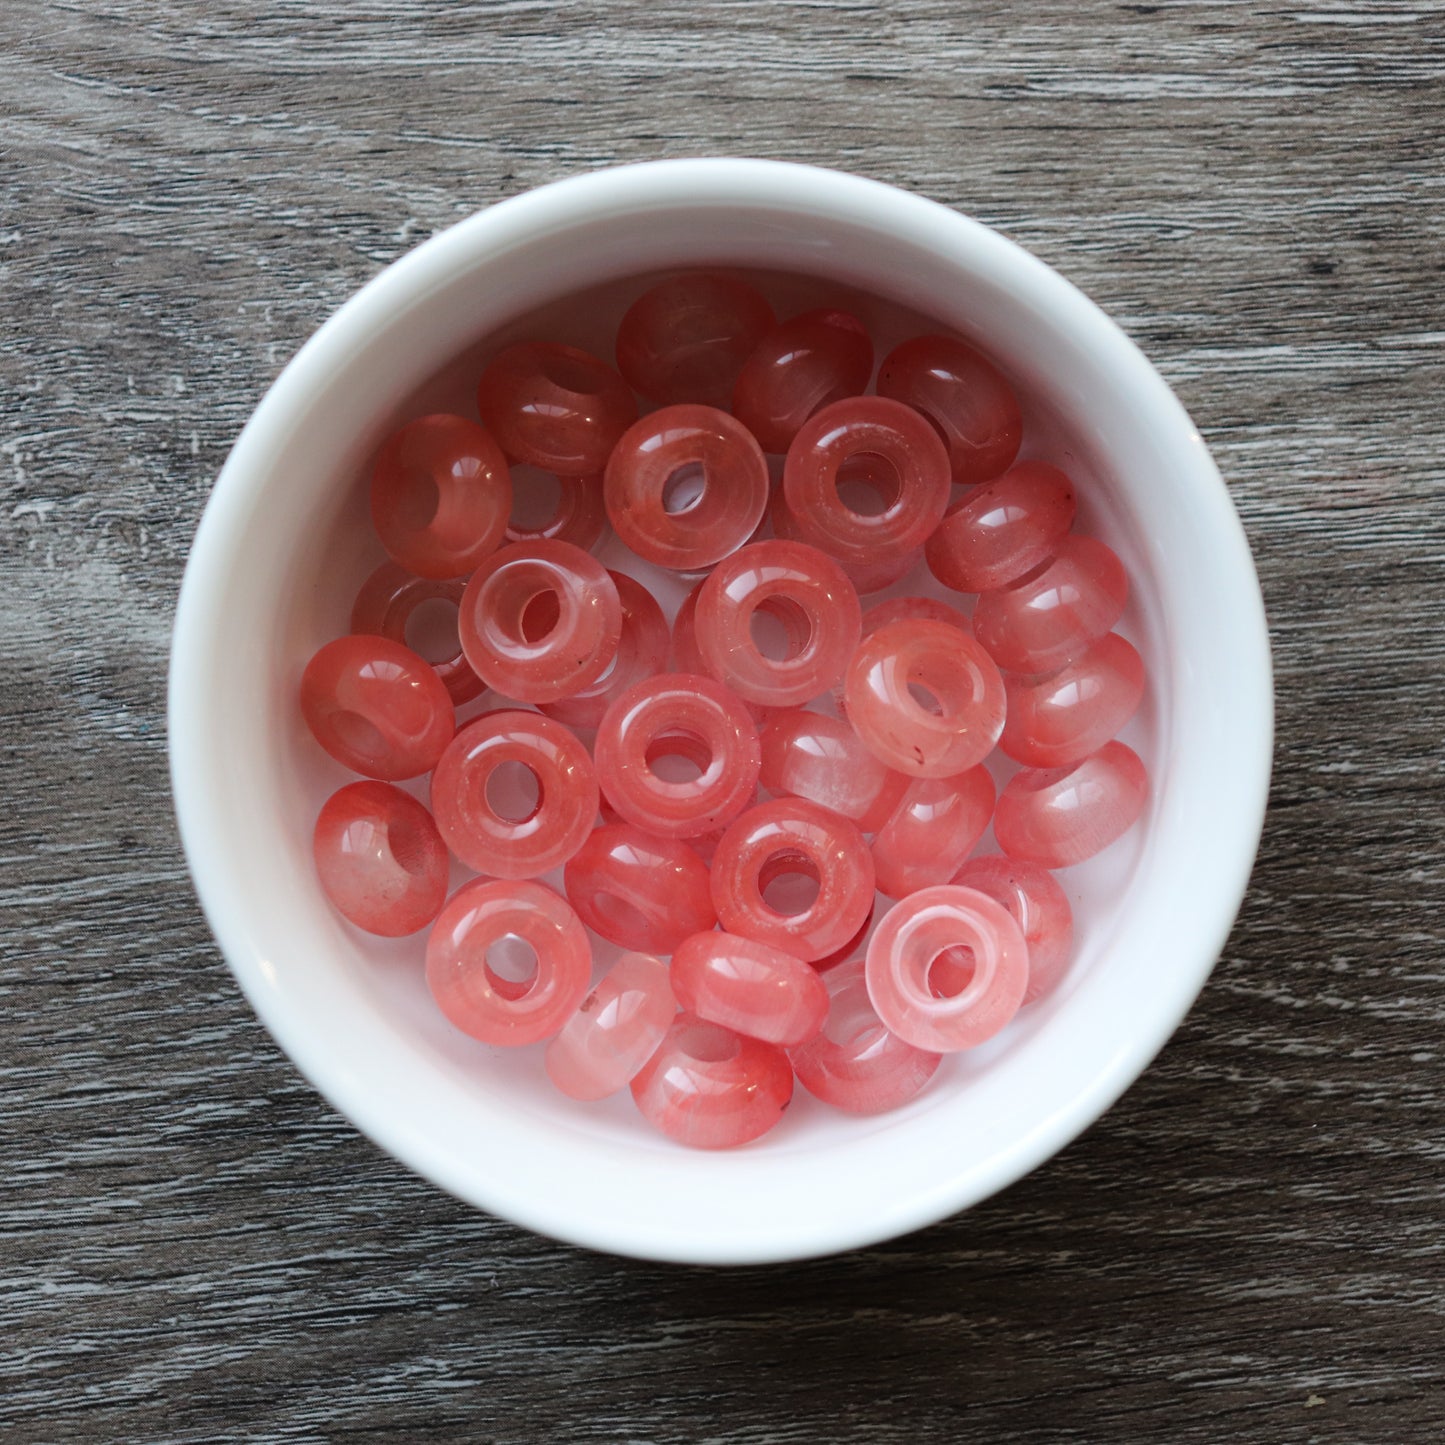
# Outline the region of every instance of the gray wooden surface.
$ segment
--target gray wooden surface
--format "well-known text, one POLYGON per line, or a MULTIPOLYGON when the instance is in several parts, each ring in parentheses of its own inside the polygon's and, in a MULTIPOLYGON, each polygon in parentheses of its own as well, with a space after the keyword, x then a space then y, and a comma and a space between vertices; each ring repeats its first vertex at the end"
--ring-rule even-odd
POLYGON ((1445 312, 1445 12, 1438 2, 1089 4, 1087 0, 576 4, 431 0, 5 0, 0 18, 0 625, 4 807, 0 817, 0 1437, 17 1440, 398 1437, 508 1442, 1429 1441, 1444 1429, 1441 896, 1445 312), (1102 1123, 1042 1170, 974 1212, 883 1248, 802 1267, 715 1273, 636 1265, 568 1250, 472 1212, 394 1166, 322 1105, 253 1020, 206 934, 179 855, 167 799, 162 678, 169 621, 190 534, 228 444, 286 357, 352 289, 421 238, 493 198, 607 162, 698 153, 751 153, 831 164, 902 183, 977 215, 1037 251, 1115 313, 1177 387, 1215 450, 1255 546, 1278 649, 1279 745, 1273 804, 1252 892, 1212 984, 1162 1058, 1102 1123))

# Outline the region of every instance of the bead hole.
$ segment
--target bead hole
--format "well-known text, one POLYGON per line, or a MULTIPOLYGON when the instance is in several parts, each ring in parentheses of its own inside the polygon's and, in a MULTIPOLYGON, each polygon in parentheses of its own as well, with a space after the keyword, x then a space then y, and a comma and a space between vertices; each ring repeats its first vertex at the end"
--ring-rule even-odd
POLYGON ((700 462, 689 462, 675 469, 664 484, 661 501, 664 513, 673 516, 686 514, 698 506, 706 489, 706 474, 700 462))
POLYGON ((539 369, 545 379, 560 390, 577 396, 591 396, 599 392, 598 379, 593 369, 584 359, 572 356, 564 352, 549 351, 540 358, 539 369))
POLYGON ((680 1052, 698 1062, 722 1062, 733 1058, 739 1053, 740 1039, 730 1031, 718 1026, 699 1022, 680 1031, 676 1037, 676 1044, 680 1052))
POLYGON ((923 683, 911 680, 908 684, 908 692, 911 699, 919 708, 933 716, 943 716, 944 708, 936 694, 923 683))
POLYGON ((518 1000, 528 993, 537 981, 538 957, 534 948, 526 939, 511 933, 501 936, 488 947, 485 955, 484 966, 489 984, 496 993, 507 1000, 518 1000))
POLYGON ((418 604, 407 618, 404 631, 404 643, 429 663, 434 664, 447 661, 458 656, 460 649, 458 630, 458 608, 455 601, 444 598, 429 598, 418 604))
POLYGON ((712 766, 713 758, 712 747, 700 736, 685 729, 661 734, 648 745, 645 755, 646 764, 653 776, 662 782, 672 784, 687 784, 696 782, 712 766))
POLYGON ((531 644, 541 643, 556 629, 560 616, 560 599, 555 591, 549 588, 535 594, 522 608, 519 619, 519 630, 522 641, 531 644))
POLYGON ((343 709, 332 714, 330 720, 333 731, 346 748, 357 755, 368 758, 382 758, 387 752, 387 743, 382 733, 370 719, 355 711, 343 709))
POLYGON ((933 997, 940 999, 951 999, 960 996, 972 983, 976 970, 976 959, 973 949, 966 945, 954 945, 940 951, 934 958, 929 966, 927 977, 928 988, 933 997))
POLYGON ((509 530, 514 534, 539 538, 557 519, 562 507, 562 484, 557 476, 540 468, 519 464, 511 468, 513 499, 509 530))
POLYGON ((487 805, 494 815, 503 822, 515 825, 525 823, 534 817, 540 809, 542 800, 542 786, 537 774, 526 764, 517 760, 506 760, 497 765, 487 778, 485 793, 487 805))
POLYGON ((767 661, 778 663, 792 662, 802 656, 812 642, 813 632, 812 622, 804 608, 791 598, 772 597, 761 600, 755 607, 749 620, 750 637, 759 655, 767 661))
POLYGON ((820 890, 820 875, 813 860, 796 852, 790 851, 770 855, 759 872, 759 894, 765 906, 780 917, 797 917, 806 913, 816 906, 820 890))
POLYGON ((882 515, 897 505, 902 495, 902 479, 895 463, 878 453, 860 452, 847 457, 840 465, 835 475, 835 488, 841 505, 857 517, 868 518, 882 515))

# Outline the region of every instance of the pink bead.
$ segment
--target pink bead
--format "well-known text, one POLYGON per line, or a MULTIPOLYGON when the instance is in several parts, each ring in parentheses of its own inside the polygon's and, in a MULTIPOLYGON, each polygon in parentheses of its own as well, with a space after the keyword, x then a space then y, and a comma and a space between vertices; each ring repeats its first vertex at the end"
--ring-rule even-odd
POLYGON ((594 829, 567 864, 564 876, 566 895, 584 924, 612 942, 629 949, 669 955, 686 936, 713 928, 718 920, 712 900, 707 866, 688 843, 678 838, 660 838, 622 822, 594 829))
POLYGON ((919 778, 912 781, 893 814, 879 829, 872 847, 878 890, 898 900, 921 888, 949 882, 984 834, 992 817, 996 792, 992 778, 984 766, 975 766, 960 774, 943 778, 919 778))
POLYGON ((810 962, 816 972, 823 974, 850 960, 861 957, 866 950, 866 942, 873 924, 876 906, 876 902, 869 909, 868 914, 863 923, 850 940, 840 948, 822 958, 810 962))
POLYGON ((393 782, 417 776, 433 768, 455 729, 455 712, 447 690, 435 670, 423 659, 403 645, 379 636, 352 635, 329 642, 314 655, 303 672, 300 688, 301 713, 316 740, 335 760, 363 775, 393 782))
POLYGON ((519 1046, 540 1042, 558 1032, 578 1008, 589 989, 592 963, 587 934, 566 902, 552 890, 534 882, 477 880, 462 886, 445 905, 429 937, 426 950, 426 978, 431 991, 447 1020, 473 1038, 492 1045, 519 1046), (520 977, 529 961, 535 964, 531 977, 520 977))
POLYGON ((416 932, 434 919, 445 901, 449 867, 448 855, 431 817, 420 803, 391 784, 371 781, 350 784, 333 794, 322 808, 313 833, 313 855, 322 887, 332 904, 354 925, 372 934, 396 938, 416 932))
POLYGON ((562 864, 583 846, 598 810, 598 788, 592 763, 583 744, 563 725, 531 711, 500 710, 484 714, 463 726, 441 757, 431 780, 431 798, 438 828, 453 853, 474 871, 502 878, 531 878, 562 864))
POLYGON ((1050 557, 1072 525, 1076 507, 1074 486, 1061 470, 1040 461, 1025 461, 972 492, 948 515, 927 542, 926 555, 929 568, 941 583, 960 592, 978 593, 1011 583, 1050 557))
POLYGON ((711 867, 712 896, 723 929, 788 952, 807 962, 826 957, 845 944, 865 922, 874 900, 874 873, 871 855, 859 829, 846 819, 802 798, 781 798, 751 808, 729 826, 717 848, 711 867), (777 898, 789 912, 774 906, 772 890, 781 880, 793 878, 816 890, 816 897, 777 898))
POLYGON ((655 1128, 682 1144, 702 1148, 728 1148, 747 1143, 774 1128, 792 1099, 793 1073, 786 1054, 777 1047, 683 1013, 675 1019, 659 1047, 633 1080, 630 1090, 641 1113, 655 1128))
POLYGON ((585 476, 602 472, 614 444, 637 416, 636 402, 620 376, 603 361, 577 348, 550 342, 523 342, 504 349, 487 366, 478 385, 477 404, 483 424, 491 431, 509 458, 563 475, 585 476))
POLYGON ((644 953, 631 952, 623 954, 598 984, 586 995, 578 1010, 546 1047, 543 1061, 549 1077, 561 1093, 582 1101, 599 1100, 624 1088, 650 1058, 671 1026, 677 1011, 666 964, 644 953))
POLYGON ((1002 851, 1013 858, 1034 862, 1048 869, 1067 867, 1093 857, 1125 833, 1140 816, 1148 789, 1147 772, 1135 751, 1115 740, 1069 768, 1020 770, 1007 784, 999 798, 994 822, 996 838, 1002 851))
POLYGON ((784 454, 801 427, 816 413, 842 398, 858 396, 866 389, 872 370, 873 346, 862 323, 846 312, 817 309, 790 319, 765 335, 743 366, 733 392, 732 412, 752 433, 765 451, 784 454))
POLYGON ((382 636, 411 647, 407 633, 421 629, 412 623, 421 608, 444 610, 449 620, 444 646, 435 653, 420 642, 412 649, 429 660, 457 706, 478 696, 485 687, 468 664, 455 633, 455 620, 465 585, 462 579, 429 579, 416 576, 394 562, 383 563, 363 584, 352 607, 351 626, 352 633, 382 636))
POLYGON ((1127 577, 1120 561, 1105 544, 1087 536, 1066 536, 1053 557, 1009 585, 980 595, 974 614, 974 633, 1001 668, 1020 673, 1043 673, 1060 668, 1113 628, 1122 614, 1128 593, 1127 577))
POLYGON ((875 931, 867 952, 866 975, 869 996, 881 1020, 889 1030, 920 1049, 943 1053, 975 1047, 996 1034, 1012 1019, 1023 999, 1028 979, 1028 951, 1023 935, 1007 910, 987 895, 971 889, 947 885, 922 889, 890 909, 875 931))
POLYGON ((970 859, 952 880, 954 884, 984 893, 1006 908, 1024 935, 1029 955, 1029 975, 1023 1002, 1028 1005, 1052 991, 1064 975, 1072 954, 1072 912, 1064 890, 1049 872, 1035 864, 996 855, 970 859))
POLYGON ((455 415, 427 415, 402 427, 383 444, 374 466, 370 497, 372 521, 379 539, 396 562, 418 576, 441 579, 466 576, 501 545, 512 503, 511 482, 506 460, 494 439, 473 422, 455 415))
POLYGON ((615 582, 600 562, 571 543, 550 540, 504 548, 475 573, 465 591, 459 616, 459 635, 467 659, 480 678, 505 697, 539 704, 572 696, 601 677, 616 655, 622 628, 622 609, 615 582))
MULTIPOLYGON (((950 604, 928 596, 900 596, 873 604, 863 612, 860 641, 867 639, 882 627, 897 621, 927 620, 945 623, 971 635, 972 625, 969 617, 950 604)), ((846 714, 846 703, 843 686, 839 683, 832 691, 833 700, 841 716, 846 714)))
POLYGON ((608 800, 623 818, 644 830, 671 838, 703 835, 727 823, 755 797, 760 759, 757 732, 741 702, 715 679, 694 674, 662 674, 634 685, 612 704, 599 727, 594 750, 598 775, 608 800), (669 766, 679 759, 692 777, 681 776, 669 766))
POLYGON ((557 488, 556 505, 544 519, 533 525, 524 525, 517 520, 529 483, 517 477, 513 468, 513 510, 504 535, 506 543, 528 545, 544 540, 561 540, 590 551, 603 535, 607 524, 602 475, 598 474, 576 476, 551 474, 557 488))
POLYGON ((705 576, 697 582, 680 603, 672 624, 671 661, 674 671, 690 673, 706 673, 706 668, 697 642, 696 629, 696 608, 698 596, 706 580, 705 576))
POLYGON ((881 363, 876 386, 879 395, 905 402, 928 418, 938 429, 948 449, 954 483, 968 485, 985 482, 1005 471, 1016 458, 1022 436, 1022 416, 1016 396, 991 363, 966 343, 945 336, 917 337, 896 347, 881 363))
POLYGON ((742 366, 776 322, 770 306, 755 288, 731 277, 709 273, 686 273, 660 283, 642 295, 624 315, 617 331, 616 357, 619 370, 633 388, 658 404, 696 403, 727 410, 742 366))
MULTIPOLYGON (((923 556, 920 548, 902 555, 892 555, 861 562, 839 562, 841 566, 859 594, 873 593, 893 585, 909 573, 923 556)), ((783 486, 775 488, 769 507, 769 519, 775 538, 790 541, 801 541, 802 537, 789 511, 783 486)))
POLYGON ((908 778, 885 767, 866 748, 846 721, 797 708, 775 714, 762 729, 760 782, 770 793, 805 798, 853 822, 863 832, 873 833, 890 816, 908 785, 908 778))
POLYGON ((747 701, 770 708, 800 705, 825 692, 841 677, 860 636, 861 612, 855 589, 836 562, 812 547, 789 541, 771 540, 750 544, 716 566, 699 591, 695 614, 696 640, 709 670, 747 701), (777 657, 765 654, 759 643, 760 613, 782 631, 777 657))
POLYGON ((1004 726, 1005 690, 997 665, 970 635, 947 623, 921 620, 893 622, 881 627, 857 647, 844 681, 848 717, 867 747, 890 768, 918 777, 947 777, 974 767, 990 753, 1004 726))
POLYGON ((1079 761, 1114 737, 1136 711, 1144 692, 1144 667, 1138 652, 1123 638, 1111 632, 1055 673, 1038 678, 1006 674, 1007 715, 999 746, 1010 757, 1031 767, 1060 767, 1079 761))
POLYGON ((816 971, 793 955, 755 940, 717 931, 696 933, 679 944, 673 957, 671 972, 673 990, 682 1007, 700 1018, 752 1038, 786 1046, 804 1042, 820 1031, 828 1010, 828 993, 816 971))
POLYGON ((604 483, 607 512, 618 537, 637 555, 667 569, 694 571, 709 567, 743 546, 758 526, 768 503, 769 479, 766 460, 756 441, 743 425, 723 411, 700 405, 675 405, 646 415, 625 432, 608 461, 604 483))
POLYGON ((810 1041, 788 1051, 798 1080, 818 1099, 844 1111, 862 1115, 880 1114, 902 1106, 921 1091, 937 1070, 942 1055, 918 1049, 885 1029, 868 996, 864 963, 860 957, 832 970, 824 980, 830 999, 829 1010, 822 1032, 810 1041))

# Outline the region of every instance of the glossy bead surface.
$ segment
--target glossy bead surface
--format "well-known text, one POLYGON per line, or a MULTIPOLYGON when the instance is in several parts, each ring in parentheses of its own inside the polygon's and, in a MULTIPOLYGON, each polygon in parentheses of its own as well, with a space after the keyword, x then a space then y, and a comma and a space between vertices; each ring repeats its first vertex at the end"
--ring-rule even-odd
MULTIPOLYGON (((870 637, 882 627, 897 621, 927 620, 945 623, 971 635, 973 627, 968 616, 950 604, 929 596, 912 595, 891 598, 866 608, 862 615, 860 642, 870 637)), ((832 698, 840 714, 846 717, 846 702, 841 682, 832 689, 832 698)))
POLYGON ((790 709, 772 716, 761 731, 761 785, 773 794, 804 798, 848 819, 865 833, 875 832, 891 814, 908 786, 908 778, 885 767, 864 745, 846 721, 810 711, 790 709))
POLYGON ((399 938, 415 932, 434 920, 446 897, 449 866, 448 854, 429 813, 418 801, 389 783, 369 781, 350 784, 332 795, 321 810, 313 834, 313 856, 323 890, 333 905, 352 923, 371 934, 399 938))
POLYGON ((1052 769, 1023 769, 1012 777, 999 797, 994 821, 995 835, 1002 851, 1011 857, 1033 862, 1050 869, 1068 867, 1094 856, 1125 833, 1140 816, 1148 790, 1147 774, 1140 758, 1127 746, 1114 740, 1072 767, 1052 769))
MULTIPOLYGON (((394 562, 386 562, 373 572, 359 591, 351 615, 351 632, 381 636, 409 646, 408 630, 420 608, 446 609, 454 620, 466 585, 462 579, 432 579, 419 577, 394 562)), ((414 647, 436 670, 454 704, 460 705, 480 695, 485 687, 468 664, 457 637, 455 644, 443 648, 440 655, 414 647)))
POLYGON ((971 888, 988 895, 1008 910, 1024 935, 1029 955, 1029 975, 1023 1003, 1031 1003, 1051 992, 1061 980, 1071 959, 1073 934, 1072 911, 1063 888, 1047 870, 1035 864, 995 854, 968 860, 952 881, 955 885, 971 888))
POLYGON ((989 896, 972 889, 945 885, 921 889, 889 910, 876 929, 867 951, 866 974, 869 997, 886 1028, 920 1049, 942 1054, 974 1047, 992 1037, 1010 1021, 1022 1002, 1028 982, 1028 950, 1019 927, 1007 910, 989 896))
MULTIPOLYGON (((923 552, 919 549, 902 555, 871 559, 863 562, 839 562, 858 594, 866 594, 882 590, 901 580, 921 559, 923 552)), ((769 521, 775 538, 794 542, 802 540, 788 507, 783 487, 779 485, 774 491, 769 506, 769 521)))
POLYGON ((431 780, 431 801, 438 828, 453 853, 476 872, 511 879, 535 877, 565 862, 584 844, 598 810, 598 788, 592 763, 583 744, 564 726, 535 712, 520 710, 497 710, 482 715, 461 727, 437 764, 431 780), (531 774, 531 789, 509 792, 504 766, 531 774))
POLYGON ((506 459, 494 438, 466 418, 442 413, 421 417, 397 430, 383 445, 374 464, 370 495, 371 516, 377 536, 393 559, 415 575, 440 579, 466 576, 502 543, 512 504, 511 479, 506 459))
POLYGON ((947 777, 974 767, 990 753, 1004 726, 1005 690, 997 665, 972 637, 953 625, 929 620, 891 622, 877 629, 855 652, 844 681, 848 719, 869 749, 890 768, 918 777, 947 777))
POLYGON ((550 474, 557 489, 556 503, 547 515, 526 525, 518 520, 518 514, 531 515, 533 511, 526 494, 529 487, 536 485, 518 476, 518 467, 512 468, 513 508, 505 533, 505 543, 527 545, 544 540, 561 540, 590 551, 601 538, 607 525, 601 473, 577 476, 550 474))
POLYGON ((920 888, 947 883, 980 840, 991 821, 996 793, 994 782, 985 767, 975 766, 960 774, 942 778, 919 778, 912 781, 892 815, 878 830, 872 848, 878 890, 898 900, 920 888))
POLYGON ((426 951, 426 982, 447 1020, 482 1043, 519 1047, 549 1038, 563 1027, 589 992, 592 962, 587 934, 566 902, 552 890, 537 883, 478 879, 461 887, 445 905, 429 936, 426 951), (508 978, 496 953, 510 945, 535 957, 535 970, 529 979, 508 978))
POLYGON ((698 932, 680 943, 671 962, 672 987, 681 1006, 698 1017, 744 1035, 785 1046, 804 1042, 818 1033, 827 1014, 828 994, 817 972, 791 954, 755 940, 721 931, 698 932))

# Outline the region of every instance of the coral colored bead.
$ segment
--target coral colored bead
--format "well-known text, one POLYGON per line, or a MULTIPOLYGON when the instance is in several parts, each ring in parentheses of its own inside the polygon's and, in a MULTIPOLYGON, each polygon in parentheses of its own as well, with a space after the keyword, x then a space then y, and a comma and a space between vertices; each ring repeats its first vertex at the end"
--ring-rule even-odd
POLYGON ((565 541, 589 551, 603 535, 607 522, 601 474, 575 476, 552 474, 558 489, 556 507, 546 519, 535 525, 523 525, 517 520, 518 504, 528 485, 527 481, 518 479, 513 468, 513 511, 505 532, 506 543, 527 545, 544 540, 565 541))
POLYGON ((845 695, 849 719, 868 748, 888 766, 915 777, 948 777, 973 767, 989 754, 1002 731, 1005 702, 1004 685, 996 664, 973 638, 953 625, 927 620, 886 623, 860 644, 846 672, 845 695), (937 711, 920 698, 916 689, 936 700, 937 711))
POLYGON ((870 907, 868 915, 858 930, 848 942, 837 950, 819 959, 811 961, 811 965, 820 975, 852 959, 860 957, 865 950, 866 941, 873 924, 876 905, 870 907))
POLYGON ((604 491, 607 513, 619 538, 637 555, 664 568, 694 571, 709 567, 745 544, 756 529, 768 504, 769 480, 766 460, 756 441, 741 423, 722 411, 699 405, 674 405, 649 414, 630 427, 617 444, 606 466, 604 491))
POLYGON ((370 494, 371 515, 376 533, 394 560, 418 576, 441 579, 466 576, 501 545, 513 502, 508 464, 496 441, 473 422, 458 416, 438 414, 422 417, 402 427, 384 443, 375 461, 370 494))
POLYGON ((454 708, 442 680, 427 662, 404 645, 375 635, 352 635, 329 642, 314 655, 301 675, 300 696, 302 714, 315 739, 337 761, 365 776, 391 781, 415 777, 433 768, 456 728, 454 708))
POLYGON ((866 920, 874 900, 874 871, 871 855, 859 829, 848 820, 804 799, 782 797, 750 809, 727 827, 711 863, 711 890, 721 925, 730 932, 765 943, 809 961, 826 957, 848 942, 866 920), (767 891, 780 877, 797 875, 817 883, 817 896, 798 912, 782 913, 767 901, 767 891))
POLYGON ((749 429, 766 452, 783 453, 809 418, 834 402, 863 394, 872 372, 873 345, 862 323, 846 312, 817 309, 785 321, 763 337, 741 369, 732 396, 732 413, 749 429))
POLYGON ((531 878, 563 863, 581 847, 597 814, 599 792, 592 763, 583 744, 563 725, 529 710, 500 710, 486 713, 461 727, 437 764, 431 782, 431 800, 438 827, 449 847, 469 868, 501 878, 531 878), (536 800, 521 794, 509 801, 498 769, 510 764, 528 770, 535 784, 536 800))
POLYGON ((426 975, 430 990, 448 1021, 472 1037, 492 1045, 519 1046, 540 1042, 558 1032, 578 1008, 589 989, 592 963, 587 934, 566 902, 551 889, 533 882, 477 880, 461 887, 446 904, 429 935, 426 951, 426 975), (511 980, 498 970, 489 954, 510 942, 535 956, 535 971, 530 980, 511 980))
POLYGON ((1111 630, 1122 614, 1129 590, 1124 568, 1110 548, 1095 539, 1081 536, 1065 537, 1054 556, 1013 583, 981 595, 974 613, 974 633, 1002 669, 1023 673, 1044 673, 1061 667, 1111 630))
POLYGON ((1059 671, 1040 678, 1006 674, 1007 715, 999 746, 1007 755, 1031 767, 1065 767, 1095 751, 1116 735, 1138 708, 1144 689, 1144 667, 1138 652, 1123 638, 1111 632, 1059 671))
POLYGON ((770 540, 751 544, 716 566, 699 591, 694 622, 698 646, 709 670, 746 700, 769 708, 801 705, 829 689, 843 674, 861 633, 861 609, 853 586, 836 562, 813 547, 790 541, 770 540), (765 656, 755 637, 756 614, 769 615, 782 629, 786 641, 781 658, 765 656))
POLYGON ((1026 939, 1029 955, 1029 975, 1023 1003, 1031 1003, 1051 992, 1063 977, 1072 955, 1072 913, 1066 894, 1055 878, 1039 865, 994 854, 969 860, 952 880, 956 886, 968 887, 988 895, 1008 910, 1026 939))
POLYGON ((827 1019, 819 1036, 788 1051, 798 1079, 817 1099, 847 1112, 863 1115, 883 1113, 902 1106, 922 1090, 936 1072, 942 1055, 917 1048, 887 1030, 869 999, 863 959, 855 959, 829 972, 824 981, 830 999, 827 1019))
POLYGON ((846 721, 810 711, 791 709, 774 715, 762 729, 760 784, 773 794, 805 798, 850 820, 863 832, 874 832, 890 816, 908 785, 908 778, 885 767, 869 751, 846 721))
POLYGON ((743 1036, 685 1013, 676 1018, 656 1051, 632 1081, 631 1092, 641 1114, 655 1127, 679 1143, 700 1148, 727 1148, 744 1144, 765 1134, 779 1122, 793 1095, 793 1073, 786 1054, 777 1046, 743 1036))
POLYGON ((628 688, 608 709, 599 728, 594 751, 598 775, 609 802, 624 819, 645 830, 672 838, 707 834, 733 819, 755 796, 760 759, 757 731, 739 699, 710 677, 693 674, 661 674, 628 688), (698 770, 691 780, 669 779, 657 769, 660 759, 681 757, 698 770))
POLYGON ((696 933, 679 944, 673 957, 671 971, 673 990, 682 1007, 700 1018, 749 1037, 787 1046, 804 1042, 820 1031, 828 1010, 828 993, 818 973, 793 955, 755 940, 717 931, 696 933))
POLYGON ((481 679, 506 697, 527 702, 553 702, 575 694, 599 679, 615 658, 622 629, 622 609, 615 581, 599 561, 572 544, 551 540, 504 548, 475 573, 465 591, 459 616, 459 636, 468 661, 481 679))
POLYGON ((625 948, 669 955, 686 936, 713 928, 718 920, 711 896, 707 867, 692 847, 679 838, 660 838, 621 822, 594 829, 566 866, 564 877, 566 895, 583 922, 600 935, 625 948))
POLYGON ((584 1101, 599 1100, 624 1088, 654 1053, 678 1011, 664 962, 641 952, 623 954, 597 985, 586 995, 577 1011, 546 1047, 543 1066, 555 1086, 567 1096, 584 1101))
MULTIPOLYGON (((843 562, 839 563, 857 591, 862 594, 877 592, 901 580, 916 564, 922 556, 921 548, 902 555, 874 558, 861 562, 843 562)), ((769 518, 775 538, 790 541, 801 541, 802 537, 789 511, 783 486, 775 488, 769 507, 769 518)))
POLYGON ((332 795, 322 808, 313 833, 313 855, 323 890, 336 908, 357 927, 379 936, 401 937, 415 932, 433 920, 445 901, 449 867, 447 852, 428 811, 415 799, 389 783, 367 781, 350 784, 332 795))
POLYGON ((997 790, 986 768, 978 766, 946 778, 919 778, 912 781, 895 811, 878 831, 872 847, 878 890, 899 900, 918 889, 949 882, 985 832, 992 816, 997 790))
POLYGON ((927 417, 939 430, 947 447, 954 483, 967 485, 988 481, 1005 471, 1016 458, 1022 436, 1022 414, 1013 390, 988 360, 965 343, 945 336, 932 335, 915 338, 896 347, 881 363, 876 388, 879 395, 904 402, 927 417))
POLYGON ((727 410, 742 366, 776 322, 770 306, 755 288, 731 277, 710 273, 686 273, 657 284, 632 304, 619 325, 616 341, 617 366, 632 387, 658 404, 697 403, 727 410))
MULTIPOLYGON (((952 605, 928 596, 902 596, 889 599, 872 605, 863 612, 860 641, 867 639, 882 627, 897 621, 927 620, 945 623, 971 635, 973 625, 968 617, 952 605)), ((832 691, 833 700, 841 715, 846 715, 846 703, 843 686, 839 684, 832 691)))
POLYGON ((477 397, 479 415, 509 458, 563 475, 585 476, 602 472, 614 444, 637 416, 636 402, 620 376, 603 361, 577 348, 551 342, 524 342, 506 348, 489 363, 479 382, 477 397))
POLYGON ((680 603, 672 623, 671 660, 673 669, 678 672, 703 673, 707 670, 697 643, 696 630, 696 608, 698 596, 706 580, 705 576, 697 582, 680 603))
POLYGON ((866 955, 867 992, 885 1027, 916 1047, 940 1054, 970 1048, 986 1041, 1007 1024, 1022 1003, 1028 980, 1028 947, 1014 918, 997 901, 973 889, 945 885, 921 889, 893 907, 877 926, 866 955), (940 971, 935 965, 955 959, 964 950, 969 950, 971 968, 940 971), (956 993, 953 986, 962 974, 965 981, 956 993))
POLYGON ((1049 558, 1072 526, 1076 508, 1074 485, 1062 471, 1041 461, 1020 462, 1000 477, 973 491, 946 517, 927 542, 925 553, 929 568, 940 582, 954 590, 977 593, 1007 585, 1049 558))
POLYGON ((1069 768, 1020 770, 1006 785, 998 801, 994 823, 997 842, 1004 853, 1051 869, 1070 866, 1094 856, 1125 833, 1141 814, 1148 787, 1146 771, 1136 752, 1115 740, 1069 768))
MULTIPOLYGON (((431 579, 418 577, 392 561, 379 567, 361 587, 352 609, 351 632, 385 637, 406 645, 408 627, 417 610, 430 604, 441 603, 455 615, 466 585, 462 579, 431 579)), ((458 638, 454 649, 430 662, 456 705, 478 697, 485 687, 466 661, 458 638)))

